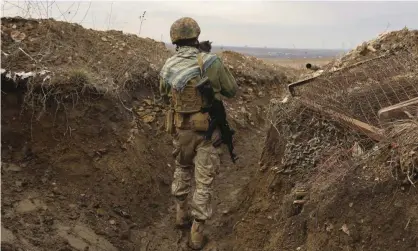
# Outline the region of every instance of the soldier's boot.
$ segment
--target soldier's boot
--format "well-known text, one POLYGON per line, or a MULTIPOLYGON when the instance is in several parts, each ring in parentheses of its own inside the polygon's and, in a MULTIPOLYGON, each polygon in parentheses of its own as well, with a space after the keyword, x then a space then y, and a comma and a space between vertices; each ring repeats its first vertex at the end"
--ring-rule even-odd
POLYGON ((179 228, 185 228, 190 226, 191 225, 191 221, 188 212, 188 208, 187 199, 179 200, 181 199, 176 199, 176 227, 179 228))
POLYGON ((199 250, 203 248, 206 243, 206 239, 203 233, 204 227, 204 221, 200 221, 194 220, 191 228, 190 241, 189 246, 194 250, 199 250))

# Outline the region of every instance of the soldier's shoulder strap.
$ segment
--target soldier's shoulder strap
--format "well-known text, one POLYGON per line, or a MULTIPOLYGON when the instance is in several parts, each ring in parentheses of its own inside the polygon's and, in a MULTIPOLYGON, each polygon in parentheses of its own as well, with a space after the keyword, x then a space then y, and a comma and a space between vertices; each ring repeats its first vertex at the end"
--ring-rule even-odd
POLYGON ((203 69, 203 58, 202 53, 199 53, 197 56, 198 63, 200 70, 200 74, 202 78, 203 76, 203 72, 204 74, 203 69))

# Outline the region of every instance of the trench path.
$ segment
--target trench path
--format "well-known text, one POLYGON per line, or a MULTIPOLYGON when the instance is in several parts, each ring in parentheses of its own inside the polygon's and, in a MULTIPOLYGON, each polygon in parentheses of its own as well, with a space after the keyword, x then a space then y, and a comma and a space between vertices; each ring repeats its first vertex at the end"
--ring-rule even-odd
MULTIPOLYGON (((237 133, 237 141, 235 144, 235 152, 239 155, 239 159, 235 165, 231 162, 226 147, 222 159, 222 164, 214 185, 215 190, 214 195, 214 209, 213 218, 206 225, 205 232, 208 237, 208 241, 203 250, 208 251, 222 251, 233 250, 228 238, 232 234, 234 225, 238 219, 238 214, 241 203, 246 197, 246 188, 258 168, 258 162, 262 147, 263 132, 255 130, 245 130, 237 133)), ((175 207, 173 202, 171 207, 162 214, 161 220, 146 228, 136 232, 137 239, 132 241, 136 242, 139 251, 158 251, 167 250, 186 251, 191 250, 187 245, 189 237, 189 230, 179 230, 174 228, 175 214, 175 207)))

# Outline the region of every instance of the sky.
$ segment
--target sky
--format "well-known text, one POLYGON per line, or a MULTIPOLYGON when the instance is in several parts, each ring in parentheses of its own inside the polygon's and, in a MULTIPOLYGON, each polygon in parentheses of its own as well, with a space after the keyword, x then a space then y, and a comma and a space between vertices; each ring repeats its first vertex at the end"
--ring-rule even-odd
POLYGON ((44 18, 51 17, 58 20, 78 23, 85 27, 101 30, 112 29, 120 30, 161 41, 170 43, 169 32, 170 26, 176 19, 186 16, 192 17, 200 24, 201 32, 200 40, 213 40, 213 45, 224 46, 239 46, 281 48, 320 49, 349 49, 386 31, 402 29, 406 26, 410 29, 418 29, 418 1, 403 2, 399 1, 388 2, 382 1, 240 1, 61 1, 55 0, 43 1, 29 0, 11 1, 3 0, 1 6, 2 16, 16 16, 38 18, 44 18), (145 10, 146 14, 141 26, 141 16, 145 10))

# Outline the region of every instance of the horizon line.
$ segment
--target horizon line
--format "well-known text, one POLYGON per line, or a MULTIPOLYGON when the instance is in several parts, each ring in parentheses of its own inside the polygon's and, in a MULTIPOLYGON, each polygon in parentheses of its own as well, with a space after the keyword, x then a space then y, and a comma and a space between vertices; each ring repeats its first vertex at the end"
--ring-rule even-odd
MULTIPOLYGON (((230 45, 212 45, 212 47, 219 48, 223 47, 226 48, 243 48, 262 49, 276 49, 295 50, 319 50, 338 51, 349 51, 355 49, 353 48, 349 48, 345 49, 341 48, 299 48, 293 47, 295 48, 283 47, 275 47, 263 46, 265 47, 257 46, 248 46, 230 45)), ((167 45, 171 47, 175 47, 176 46, 170 43, 161 41, 162 42, 167 45)))

